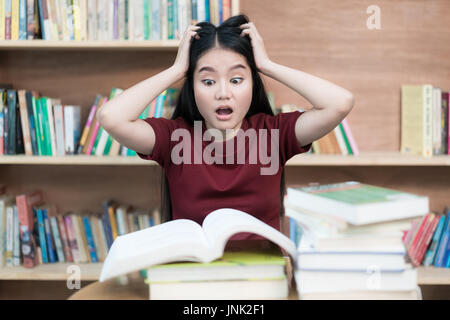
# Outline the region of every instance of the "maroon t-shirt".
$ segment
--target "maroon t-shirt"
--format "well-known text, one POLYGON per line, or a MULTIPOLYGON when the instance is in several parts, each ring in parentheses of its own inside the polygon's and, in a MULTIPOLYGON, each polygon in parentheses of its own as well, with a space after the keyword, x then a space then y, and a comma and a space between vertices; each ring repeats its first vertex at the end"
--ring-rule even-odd
MULTIPOLYGON (((222 142, 214 142, 213 138, 208 140, 202 139, 206 131, 205 122, 201 120, 201 135, 200 131, 200 122, 191 126, 181 117, 173 120, 162 118, 148 118, 144 120, 151 125, 155 133, 156 141, 151 155, 137 154, 143 159, 156 161, 162 166, 168 181, 172 204, 172 219, 190 219, 200 224, 209 213, 220 208, 231 208, 241 210, 252 215, 280 231, 280 187, 282 167, 293 156, 310 150, 312 143, 300 147, 295 135, 295 125, 297 118, 304 112, 294 111, 273 116, 261 113, 243 119, 241 130, 232 138, 222 142), (208 162, 205 154, 214 156, 215 163, 208 162), (249 137, 250 130, 254 132, 253 139, 246 137, 242 138, 245 131, 249 137), (220 149, 210 150, 222 144, 222 153, 220 149), (279 139, 275 139, 277 132, 271 129, 278 129, 279 139), (171 136, 175 129, 186 129, 178 130, 171 136), (263 167, 267 171, 262 175, 263 167)), ((241 233, 232 237, 233 240, 246 239, 261 239, 259 236, 241 233)))

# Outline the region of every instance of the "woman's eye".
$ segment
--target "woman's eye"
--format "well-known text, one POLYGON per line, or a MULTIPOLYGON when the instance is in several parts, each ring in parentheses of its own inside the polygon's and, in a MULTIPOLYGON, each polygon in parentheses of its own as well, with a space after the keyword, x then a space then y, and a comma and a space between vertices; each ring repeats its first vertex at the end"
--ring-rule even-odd
POLYGON ((207 85, 208 87, 213 81, 214 80, 205 79, 207 80, 203 80, 203 83, 207 85))
POLYGON ((237 84, 243 81, 243 79, 241 78, 233 78, 232 81, 234 84, 237 84), (238 81, 235 81, 236 80, 238 81))

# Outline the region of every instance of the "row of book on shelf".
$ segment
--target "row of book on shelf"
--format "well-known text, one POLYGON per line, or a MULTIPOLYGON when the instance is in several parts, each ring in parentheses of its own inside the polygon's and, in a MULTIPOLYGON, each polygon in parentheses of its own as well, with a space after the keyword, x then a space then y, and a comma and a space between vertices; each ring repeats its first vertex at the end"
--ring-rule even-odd
MULTIPOLYGON (((24 154, 28 156, 62 156, 66 155, 127 156, 136 156, 136 152, 119 143, 102 127, 96 117, 96 112, 102 105, 122 92, 123 88, 112 88, 109 98, 99 94, 96 95, 95 100, 89 111, 83 130, 81 130, 81 118, 82 110, 81 106, 61 104, 61 99, 41 96, 36 91, 12 89, 12 85, 0 85, 0 155, 11 155, 24 154)), ((313 143, 309 153, 321 154, 336 153, 347 155, 359 155, 358 148, 345 118, 333 131, 313 143)), ((145 109, 139 118, 156 117, 171 118, 174 111, 179 89, 175 88, 168 88, 156 97, 145 109)), ((273 92, 267 92, 274 113, 300 111, 305 110, 292 104, 284 104, 279 108, 275 107, 273 92)))
POLYGON ((103 214, 97 214, 86 212, 81 213, 69 212, 64 214, 58 213, 55 205, 48 205, 43 202, 42 193, 38 191, 16 195, 4 194, 0 196, 0 267, 13 267, 22 265, 28 269, 40 264, 64 262, 83 263, 104 261, 113 242, 118 236, 144 229, 160 223, 160 212, 157 208, 152 211, 144 210, 110 200, 103 203, 103 214))
MULTIPOLYGON (((61 100, 48 97, 40 97, 36 91, 5 89, 0 88, 0 155, 24 154, 28 156, 36 155, 45 156, 59 156, 79 154, 88 155, 135 156, 136 152, 122 145, 110 136, 107 131, 103 129, 96 117, 96 111, 110 99, 121 93, 122 89, 116 88, 112 89, 109 98, 98 94, 95 99, 94 103, 91 107, 82 132, 81 129, 81 107, 79 106, 61 104, 61 100)), ((177 89, 169 88, 164 91, 146 107, 140 117, 142 119, 149 117, 170 117, 174 109, 174 103, 177 89)))
POLYGON ((295 281, 300 299, 421 299, 421 292, 417 282, 417 258, 408 256, 410 252, 423 252, 429 237, 420 235, 411 231, 413 221, 429 216, 429 197, 383 187, 365 184, 357 181, 346 181, 328 184, 309 184, 305 186, 289 186, 284 202, 286 215, 290 220, 290 232, 288 237, 248 213, 233 208, 221 208, 209 213, 200 226, 189 220, 174 220, 145 230, 138 234, 131 233, 117 239, 102 267, 100 282, 147 267, 146 281, 149 285, 150 299, 232 299, 287 298, 291 281, 295 281), (263 236, 262 240, 241 240, 240 244, 228 242, 229 236, 241 232, 248 232, 263 236), (291 259, 293 268, 288 267, 288 261, 280 249, 284 249, 291 259))
POLYGON ((446 155, 450 154, 450 128, 449 124, 450 120, 449 105, 449 91, 429 84, 406 84, 401 86, 401 152, 407 154, 422 155, 420 156, 430 157, 434 155, 446 155))
POLYGON ((187 27, 198 22, 205 21, 218 25, 239 11, 239 0, 78 0, 0 0, 0 40, 31 40, 35 39, 71 41, 100 40, 157 40, 180 39, 187 27))

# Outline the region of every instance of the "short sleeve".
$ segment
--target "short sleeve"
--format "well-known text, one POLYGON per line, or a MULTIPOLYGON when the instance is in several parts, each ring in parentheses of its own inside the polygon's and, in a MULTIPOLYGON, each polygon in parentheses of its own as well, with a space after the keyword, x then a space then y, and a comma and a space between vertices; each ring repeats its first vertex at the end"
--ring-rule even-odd
POLYGON ((284 165, 289 159, 298 154, 304 153, 309 151, 312 147, 312 143, 302 146, 297 140, 295 132, 295 127, 297 119, 305 112, 303 111, 295 111, 282 113, 277 114, 274 118, 274 128, 279 129, 279 140, 280 142, 279 149, 281 164, 284 165))
POLYGON ((155 161, 159 164, 164 167, 164 164, 168 163, 168 159, 170 155, 171 141, 171 134, 176 127, 175 120, 172 120, 164 118, 156 118, 151 117, 143 120, 150 125, 153 129, 155 133, 155 144, 152 153, 148 155, 142 154, 137 152, 137 155, 141 158, 145 160, 151 160, 155 161))

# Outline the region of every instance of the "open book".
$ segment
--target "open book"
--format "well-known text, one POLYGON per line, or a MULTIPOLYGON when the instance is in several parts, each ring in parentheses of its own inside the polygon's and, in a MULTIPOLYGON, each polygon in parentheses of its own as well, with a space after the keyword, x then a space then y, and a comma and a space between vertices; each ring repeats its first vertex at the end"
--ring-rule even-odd
POLYGON ((223 255, 228 239, 237 233, 246 232, 257 234, 273 242, 285 250, 291 257, 296 266, 296 248, 294 243, 287 237, 277 230, 251 215, 239 210, 228 208, 221 208, 210 213, 204 220, 202 226, 192 220, 180 219, 171 221, 117 237, 113 243, 104 262, 99 281, 102 282, 111 278, 150 267, 154 265, 178 261, 210 262, 219 258, 223 255))

